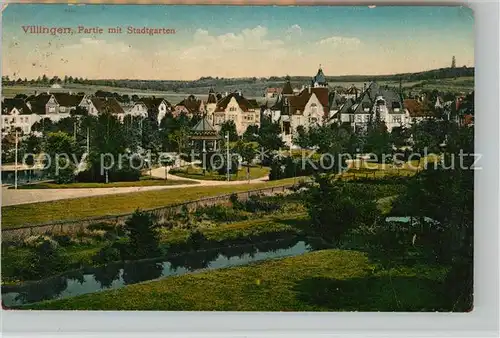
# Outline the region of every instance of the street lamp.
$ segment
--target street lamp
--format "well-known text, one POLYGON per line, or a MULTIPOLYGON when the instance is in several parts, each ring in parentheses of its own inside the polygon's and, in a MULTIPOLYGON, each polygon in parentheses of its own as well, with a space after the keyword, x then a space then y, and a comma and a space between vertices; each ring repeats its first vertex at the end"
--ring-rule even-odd
POLYGON ((226 152, 227 158, 227 181, 230 181, 230 160, 229 155, 230 157, 229 142, 229 132, 226 132, 225 138, 226 140, 226 148, 227 154, 226 152))
POLYGON ((14 183, 15 189, 17 189, 18 183, 18 168, 17 170, 18 164, 18 130, 16 127, 15 134, 15 185, 14 183))

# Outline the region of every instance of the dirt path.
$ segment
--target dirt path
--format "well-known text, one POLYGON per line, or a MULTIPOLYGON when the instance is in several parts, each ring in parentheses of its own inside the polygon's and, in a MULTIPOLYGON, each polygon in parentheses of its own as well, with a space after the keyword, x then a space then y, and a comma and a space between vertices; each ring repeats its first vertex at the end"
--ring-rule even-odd
MULTIPOLYGON (((268 177, 261 178, 248 181, 215 181, 188 179, 169 174, 168 179, 196 181, 199 184, 185 184, 162 186, 126 187, 102 188, 89 188, 61 189, 18 189, 20 190, 9 189, 3 185, 2 190, 2 206, 6 206, 26 204, 76 198, 116 194, 130 193, 165 189, 188 188, 203 186, 214 186, 259 183, 267 181, 268 177)), ((152 170, 152 177, 165 178, 165 169, 161 167, 152 170)))

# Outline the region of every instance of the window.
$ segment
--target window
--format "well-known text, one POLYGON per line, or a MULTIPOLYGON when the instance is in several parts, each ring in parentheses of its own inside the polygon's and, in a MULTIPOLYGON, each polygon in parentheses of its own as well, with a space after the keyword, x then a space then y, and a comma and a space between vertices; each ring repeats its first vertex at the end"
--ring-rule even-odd
POLYGON ((60 110, 59 108, 60 112, 65 112, 66 108, 67 107, 60 106, 60 110))
POLYGON ((4 121, 5 124, 8 124, 8 118, 5 118, 4 121))
POLYGON ((393 118, 393 122, 396 123, 401 123, 401 116, 394 116, 393 118))
POLYGON ((50 113, 54 113, 55 111, 55 107, 49 107, 48 110, 50 113))
POLYGON ((311 113, 313 114, 317 114, 318 108, 316 103, 312 103, 310 107, 311 107, 311 113))
POLYGON ((235 107, 230 107, 229 111, 233 112, 237 110, 237 108, 235 107))

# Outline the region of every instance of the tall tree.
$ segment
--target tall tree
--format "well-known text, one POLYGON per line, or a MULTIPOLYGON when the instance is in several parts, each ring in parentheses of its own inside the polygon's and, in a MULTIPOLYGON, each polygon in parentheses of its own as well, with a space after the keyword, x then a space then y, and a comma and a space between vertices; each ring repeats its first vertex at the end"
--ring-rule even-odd
POLYGON ((236 126, 234 122, 235 121, 229 120, 224 122, 221 126, 220 133, 221 137, 225 138, 228 132, 229 134, 229 142, 233 142, 238 140, 238 135, 236 130, 236 126))

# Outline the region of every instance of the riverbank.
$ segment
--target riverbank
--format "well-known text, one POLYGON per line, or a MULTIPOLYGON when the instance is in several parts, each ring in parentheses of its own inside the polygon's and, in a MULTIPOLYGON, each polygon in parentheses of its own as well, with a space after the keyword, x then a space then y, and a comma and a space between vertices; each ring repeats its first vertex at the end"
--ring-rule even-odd
POLYGON ((59 300, 43 302, 23 307, 23 309, 49 310, 145 310, 168 311, 439 311, 442 307, 443 301, 440 291, 441 285, 446 273, 446 269, 438 266, 425 266, 403 267, 388 270, 380 269, 363 252, 331 249, 303 254, 299 256, 262 262, 239 267, 166 278, 162 280, 137 284, 116 290, 106 291, 59 300))

